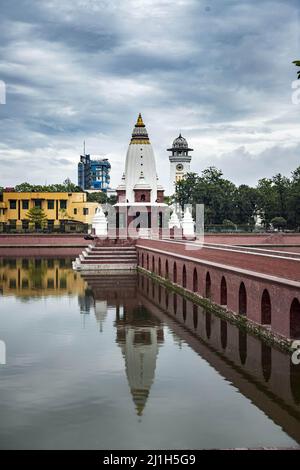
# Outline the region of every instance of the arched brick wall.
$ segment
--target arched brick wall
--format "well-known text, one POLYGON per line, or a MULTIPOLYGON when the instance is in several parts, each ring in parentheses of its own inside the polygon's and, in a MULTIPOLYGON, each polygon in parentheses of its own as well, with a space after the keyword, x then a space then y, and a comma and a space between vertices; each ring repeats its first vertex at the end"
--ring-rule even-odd
MULTIPOLYGON (((259 277, 254 274, 241 274, 233 269, 219 268, 214 266, 208 262, 201 261, 197 262, 190 261, 176 255, 176 253, 170 254, 159 253, 154 250, 141 248, 137 245, 138 264, 141 265, 143 259, 145 264, 146 256, 149 255, 149 270, 159 274, 159 258, 161 261, 161 278, 169 278, 172 282, 180 286, 183 286, 183 266, 185 266, 186 272, 186 289, 192 292, 194 291, 194 278, 195 268, 197 273, 198 295, 206 298, 206 278, 208 271, 210 276, 210 299, 217 304, 221 304, 221 289, 222 279, 224 278, 226 282, 227 294, 227 308, 235 313, 239 313, 239 292, 241 284, 244 283, 247 299, 247 318, 259 324, 262 324, 262 300, 263 292, 267 290, 270 298, 271 308, 271 328, 273 332, 290 338, 293 319, 298 318, 296 314, 291 315, 290 311, 295 298, 300 304, 300 294, 299 289, 284 283, 274 282, 266 276, 259 277)), ((293 330, 293 336, 300 339, 300 327, 293 330)), ((179 304, 176 309, 179 311, 179 304)), ((169 300, 169 304, 174 303, 169 300)))

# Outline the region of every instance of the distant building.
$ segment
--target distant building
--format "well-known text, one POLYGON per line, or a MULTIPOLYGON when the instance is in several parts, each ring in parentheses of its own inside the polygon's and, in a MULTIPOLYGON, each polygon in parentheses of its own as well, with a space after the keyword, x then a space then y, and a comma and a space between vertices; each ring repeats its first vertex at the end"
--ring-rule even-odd
POLYGON ((97 159, 93 160, 89 154, 85 154, 80 156, 80 161, 78 164, 78 186, 85 190, 100 190, 106 192, 109 187, 110 181, 110 172, 111 166, 108 159, 97 159))
POLYGON ((169 157, 170 165, 170 185, 171 195, 175 192, 176 183, 180 181, 190 170, 191 155, 188 153, 194 150, 189 148, 188 144, 185 138, 180 133, 178 137, 174 140, 171 148, 166 149, 172 153, 169 157))
POLYGON ((87 202, 87 194, 84 192, 76 192, 72 193, 62 192, 19 192, 13 191, 11 187, 8 191, 4 190, 0 195, 0 231, 15 231, 19 232, 26 231, 32 231, 44 229, 50 232, 55 231, 81 232, 86 230, 91 224, 98 206, 97 202, 87 202), (46 217, 45 223, 43 227, 37 222, 31 224, 27 213, 34 208, 42 209, 46 217))

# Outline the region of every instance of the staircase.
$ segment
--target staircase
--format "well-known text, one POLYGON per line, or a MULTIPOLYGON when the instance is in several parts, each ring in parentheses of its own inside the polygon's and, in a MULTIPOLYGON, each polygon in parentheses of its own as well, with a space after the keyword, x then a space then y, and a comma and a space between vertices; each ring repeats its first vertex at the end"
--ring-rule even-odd
POLYGON ((114 246, 99 246, 89 245, 79 256, 73 263, 73 269, 80 271, 84 271, 125 270, 132 270, 136 268, 137 264, 136 246, 124 246, 120 245, 114 246))

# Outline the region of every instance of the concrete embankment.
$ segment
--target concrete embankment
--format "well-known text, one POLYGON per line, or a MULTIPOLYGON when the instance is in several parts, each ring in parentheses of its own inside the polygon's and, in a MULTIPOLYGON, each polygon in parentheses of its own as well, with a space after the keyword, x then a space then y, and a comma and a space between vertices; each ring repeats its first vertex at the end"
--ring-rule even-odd
POLYGON ((52 256, 61 257, 65 256, 76 257, 82 252, 83 248, 87 246, 91 243, 90 240, 85 240, 83 234, 0 234, 0 257, 37 256, 48 257, 52 256))

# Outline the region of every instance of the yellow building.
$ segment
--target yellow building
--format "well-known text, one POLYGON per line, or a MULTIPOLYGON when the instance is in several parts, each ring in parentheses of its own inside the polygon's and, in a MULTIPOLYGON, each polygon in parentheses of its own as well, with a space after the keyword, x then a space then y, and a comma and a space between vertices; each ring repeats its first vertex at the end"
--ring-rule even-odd
POLYGON ((28 211, 33 208, 38 208, 42 209, 46 217, 45 226, 49 231, 55 230, 74 231, 82 231, 84 227, 90 226, 98 205, 96 202, 87 202, 87 194, 83 192, 76 192, 72 193, 62 192, 24 192, 4 191, 0 196, 0 230, 7 226, 10 231, 32 231, 42 228, 39 223, 31 224, 28 215, 28 211))

